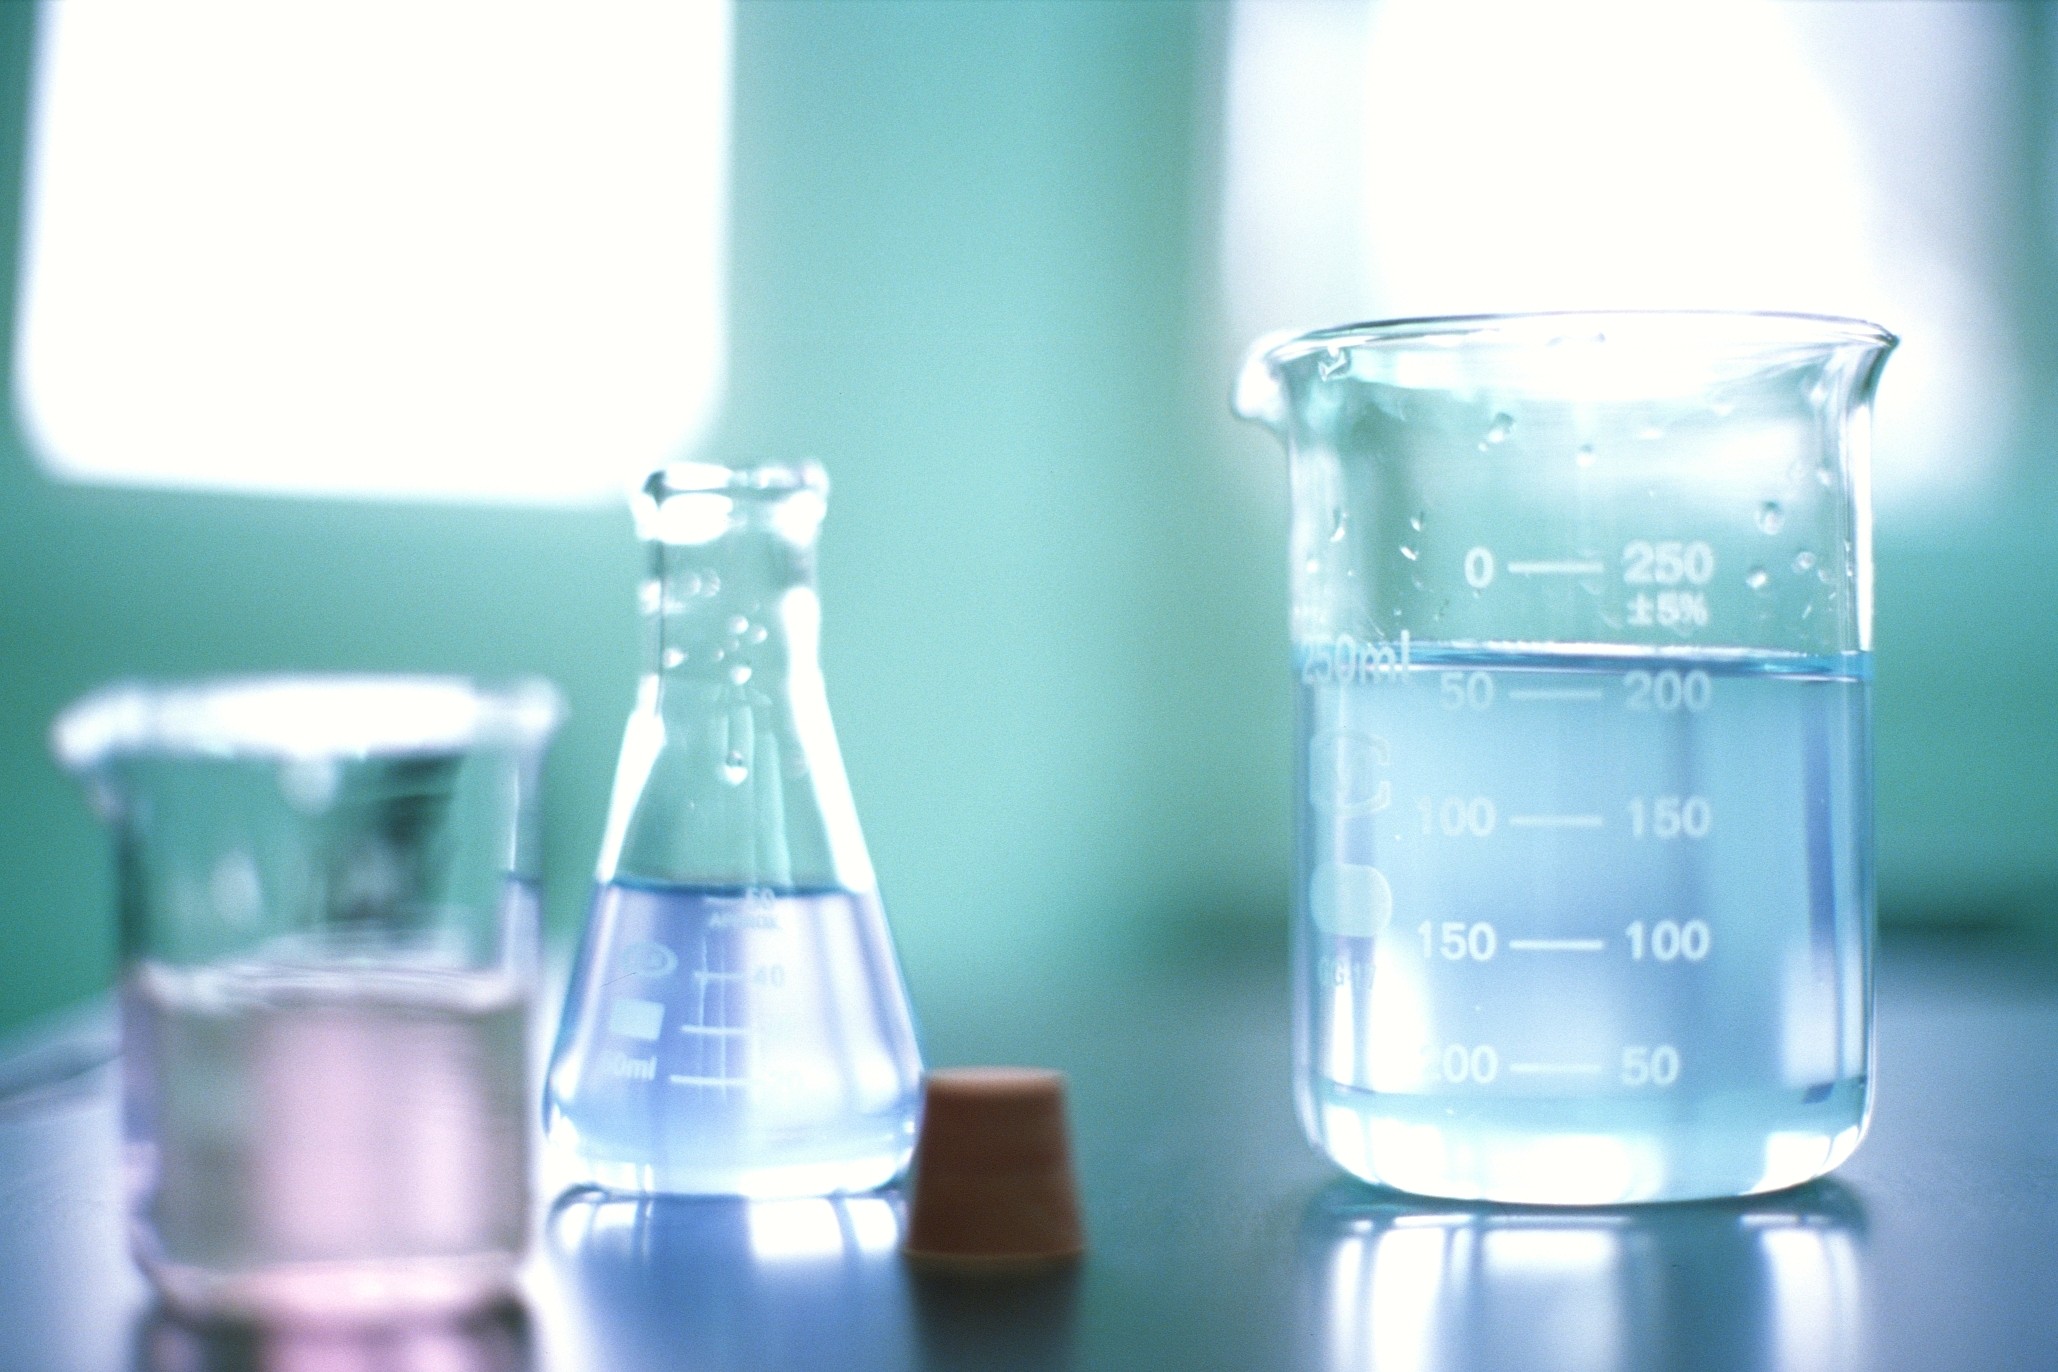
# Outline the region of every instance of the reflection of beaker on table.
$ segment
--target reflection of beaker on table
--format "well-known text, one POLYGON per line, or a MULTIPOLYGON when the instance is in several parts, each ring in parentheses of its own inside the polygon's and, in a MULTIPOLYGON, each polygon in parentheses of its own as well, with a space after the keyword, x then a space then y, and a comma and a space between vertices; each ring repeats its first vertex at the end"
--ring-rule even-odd
POLYGON ((1659 1367, 1857 1369, 1865 1366, 1859 1254, 1865 1241, 1865 1214, 1855 1194, 1829 1180, 1767 1199, 1611 1210, 1425 1207, 1418 1201, 1340 1181, 1317 1195, 1305 1212, 1301 1240, 1304 1316, 1322 1333, 1327 1372, 1411 1372, 1430 1366, 1452 1372, 1636 1372, 1659 1367))
POLYGON ((459 1320, 358 1324, 312 1324, 190 1325, 160 1311, 140 1329, 140 1372, 396 1372, 433 1369, 437 1372, 529 1372, 534 1366, 530 1318, 520 1304, 510 1303, 459 1320))

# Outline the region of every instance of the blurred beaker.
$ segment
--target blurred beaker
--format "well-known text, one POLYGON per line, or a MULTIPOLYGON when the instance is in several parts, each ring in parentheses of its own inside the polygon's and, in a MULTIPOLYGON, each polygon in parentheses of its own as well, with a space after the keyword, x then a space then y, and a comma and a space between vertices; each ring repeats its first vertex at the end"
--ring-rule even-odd
POLYGON ((531 1192, 526 1038, 537 976, 537 773, 560 709, 554 689, 534 681, 495 691, 446 678, 263 677, 172 685, 118 685, 87 696, 56 720, 53 747, 112 831, 118 871, 126 1174, 134 1255, 172 1307, 199 1315, 376 1316, 481 1305, 506 1293, 526 1240, 531 1192))

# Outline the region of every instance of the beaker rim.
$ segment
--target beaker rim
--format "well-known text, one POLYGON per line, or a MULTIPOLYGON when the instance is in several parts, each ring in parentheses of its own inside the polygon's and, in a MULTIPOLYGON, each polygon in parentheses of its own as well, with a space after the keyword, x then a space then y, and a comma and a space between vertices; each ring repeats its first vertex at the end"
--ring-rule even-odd
POLYGON ((1853 317, 1802 312, 1696 309, 1605 309, 1414 316, 1343 324, 1304 331, 1281 331, 1258 341, 1250 355, 1276 365, 1310 353, 1344 347, 1413 344, 1447 345, 1489 339, 1510 343, 1547 343, 1556 338, 1606 332, 1610 327, 1644 331, 1679 327, 1703 341, 1743 347, 1811 345, 1825 348, 1858 345, 1890 350, 1899 344, 1899 337, 1878 324, 1853 317))
POLYGON ((51 746, 58 763, 73 772, 89 772, 114 760, 135 757, 298 760, 454 753, 479 748, 541 749, 564 715, 563 696, 551 682, 531 677, 487 684, 458 676, 300 673, 239 675, 172 681, 123 680, 96 689, 63 710, 52 723, 51 746))

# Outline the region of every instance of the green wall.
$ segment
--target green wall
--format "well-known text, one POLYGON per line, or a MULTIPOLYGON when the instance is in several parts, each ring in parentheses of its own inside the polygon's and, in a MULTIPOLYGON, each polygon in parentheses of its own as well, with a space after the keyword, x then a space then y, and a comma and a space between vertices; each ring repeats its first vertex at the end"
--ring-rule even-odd
MULTIPOLYGON (((1063 0, 1050 4, 745 3, 738 11, 729 406, 706 455, 725 461, 820 456, 836 482, 821 558, 830 698, 918 1005, 927 996, 1021 995, 1088 958, 1277 955, 1283 950, 1289 765, 1282 485, 1251 495, 1269 440, 1228 420, 1211 229, 1222 13, 1216 7, 1063 0)), ((104 678, 288 667, 540 672, 560 682, 574 710, 552 763, 550 852, 552 926, 576 928, 637 656, 632 589, 641 564, 624 511, 477 509, 136 492, 56 485, 39 473, 11 424, 0 438, 0 911, 0 1028, 97 990, 111 970, 108 858, 80 800, 45 758, 47 720, 65 702, 104 678)), ((2027 476, 2006 522, 1912 542, 1881 531, 1879 716, 1883 908, 1894 918, 2018 919, 2049 911, 2058 882, 2057 726, 2045 701, 2058 641, 2051 482, 2027 476)), ((21 140, 33 7, 0 4, 0 261, 14 261, 21 140)), ((12 273, 0 272, 0 311, 12 318, 12 273)))

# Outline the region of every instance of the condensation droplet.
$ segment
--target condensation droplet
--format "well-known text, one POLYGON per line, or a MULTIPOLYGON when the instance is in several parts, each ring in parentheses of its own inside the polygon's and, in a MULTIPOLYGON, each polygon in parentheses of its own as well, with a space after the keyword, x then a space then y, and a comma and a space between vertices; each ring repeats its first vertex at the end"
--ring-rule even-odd
POLYGON ((682 650, 675 648, 668 648, 662 654, 662 664, 668 669, 678 667, 687 661, 687 654, 682 650))
POLYGON ((1834 475, 1828 467, 1818 467, 1815 472, 1815 477, 1819 485, 1826 488, 1832 486, 1834 479, 1834 475))
POLYGON ((1331 347, 1318 362, 1317 369, 1321 380, 1333 380, 1348 370, 1350 360, 1347 352, 1331 347))
POLYGON ((645 614, 657 614, 663 603, 662 585, 658 580, 650 579, 642 582, 638 589, 638 601, 641 612, 645 614))
POLYGON ((1815 567, 1816 558, 1811 550, 1803 550, 1797 553, 1793 561, 1794 570, 1798 573, 1805 573, 1815 567))
POLYGON ((1484 436, 1484 441, 1488 444, 1500 444, 1509 438, 1515 425, 1514 418, 1504 413, 1498 413, 1494 417, 1484 436))
POLYGON ((1768 501, 1761 505, 1756 516, 1757 526, 1762 533, 1768 535, 1777 534, 1783 526, 1784 518, 1781 506, 1776 502, 1768 501))
POLYGON ((1420 553, 1416 549, 1408 545, 1400 545, 1399 550, 1402 557, 1412 562, 1418 559, 1420 553))
POLYGON ((751 666, 739 664, 730 668, 728 674, 729 679, 733 685, 740 686, 745 684, 751 679, 753 672, 751 666))
POLYGON ((1424 527, 1426 512, 1418 512, 1410 518, 1409 523, 1413 531, 1420 532, 1424 527))
POLYGON ((1348 525, 1348 510, 1339 508, 1333 511, 1333 521, 1332 528, 1329 538, 1332 543, 1342 542, 1346 536, 1348 525))
POLYGON ((760 644, 766 641, 769 632, 763 625, 757 625, 752 628, 746 637, 748 642, 752 644, 760 644))
POLYGON ((1753 590, 1762 590, 1766 588, 1770 581, 1769 575, 1763 567, 1753 566, 1745 576, 1745 583, 1753 590))
POLYGON ((740 752, 732 750, 727 756, 721 769, 721 774, 724 781, 731 785, 739 785, 748 778, 749 771, 746 761, 740 752))
POLYGON ((1303 568, 1304 573, 1311 576, 1317 574, 1320 569, 1320 562, 1318 558, 1311 556, 1304 561, 1303 568))
POLYGON ((1597 458, 1593 447, 1589 444, 1582 445, 1576 450, 1575 457, 1576 465, 1583 469, 1590 468, 1595 465, 1597 458))

